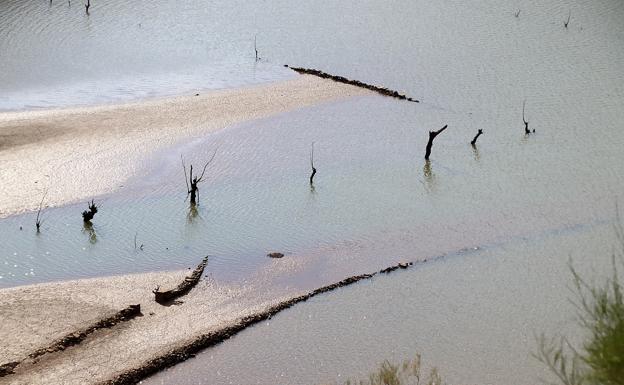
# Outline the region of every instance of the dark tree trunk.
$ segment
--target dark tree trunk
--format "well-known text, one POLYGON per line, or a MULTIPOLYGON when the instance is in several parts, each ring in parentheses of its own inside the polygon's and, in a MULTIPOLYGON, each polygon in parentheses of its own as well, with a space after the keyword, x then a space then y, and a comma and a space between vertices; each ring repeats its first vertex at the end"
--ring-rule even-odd
POLYGON ((430 155, 433 142, 433 141, 437 135, 438 135, 442 132, 447 128, 447 124, 438 131, 429 131, 429 139, 426 148, 425 160, 429 160, 430 155))
POLYGON ((82 212, 83 221, 87 223, 88 223, 92 220, 94 216, 98 211, 98 209, 93 200, 92 200, 90 204, 89 205, 89 210, 86 210, 82 212))
POLYGON ((192 184, 191 186, 190 197, 190 201, 191 205, 196 205, 197 201, 197 199, 196 198, 198 189, 196 185, 192 184))

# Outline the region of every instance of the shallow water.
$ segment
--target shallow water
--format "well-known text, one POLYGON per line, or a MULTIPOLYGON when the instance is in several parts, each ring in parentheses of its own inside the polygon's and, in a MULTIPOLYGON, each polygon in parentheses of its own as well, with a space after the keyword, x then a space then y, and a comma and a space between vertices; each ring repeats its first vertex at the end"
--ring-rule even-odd
POLYGON ((150 2, 141 0, 133 2, 120 1, 92 2, 88 16, 82 1, 33 1, 7 0, 0 4, 0 110, 27 109, 116 102, 148 97, 193 93, 198 90, 225 88, 289 78, 294 75, 282 67, 255 60, 254 47, 254 35, 258 33, 252 8, 242 3, 179 1, 150 2))
MULTIPOLYGON (((526 344, 515 349, 493 340, 491 357, 509 350, 510 377, 483 377, 463 359, 451 355, 454 338, 401 346, 401 354, 369 348, 363 365, 333 367, 325 379, 361 374, 384 358, 402 359, 417 352, 455 378, 475 375, 475 382, 494 383, 501 378, 515 384, 537 369, 526 362, 527 334, 539 326, 549 329, 562 319, 552 306, 565 300, 561 289, 548 301, 535 294, 547 292, 551 278, 560 289, 567 281, 565 263, 574 250, 603 251, 607 244, 603 229, 612 221, 623 186, 624 104, 624 4, 616 0, 570 4, 554 0, 546 2, 432 3, 423 1, 311 3, 278 1, 253 4, 225 2, 94 3, 87 19, 80 4, 3 2, 0 6, 0 86, 0 109, 90 103, 237 85, 294 76, 281 63, 311 67, 404 91, 423 102, 417 105, 373 95, 322 105, 235 126, 154 155, 120 193, 98 199, 103 205, 94 222, 95 238, 83 228, 80 214, 87 204, 45 210, 42 234, 34 234, 34 214, 0 220, 0 287, 77 277, 187 267, 211 253, 209 269, 215 279, 244 279, 265 262, 267 251, 282 251, 292 258, 315 258, 314 267, 302 277, 284 277, 287 284, 308 289, 352 274, 373 271, 401 260, 417 260, 479 246, 485 249, 469 257, 459 254, 400 276, 418 276, 428 289, 443 285, 452 306, 418 322, 422 336, 452 314, 477 323, 464 293, 501 291, 501 298, 515 298, 523 307, 495 299, 482 303, 499 313, 488 324, 501 330, 516 330, 526 344), (218 148, 201 189, 199 216, 189 218, 179 156, 198 166, 218 148), (431 163, 422 160, 428 130, 450 125, 435 141, 431 163), (520 326, 531 304, 545 311, 542 321, 520 326), (310 144, 315 141, 315 191, 308 186, 310 144), (524 137, 521 106, 525 99, 529 124, 537 133, 524 137), (253 36, 257 34, 262 61, 256 64, 253 55, 253 36), (468 143, 479 127, 485 131, 475 150, 468 143), (573 13, 568 29, 562 27, 569 10, 573 13), (550 257, 542 266, 534 260, 547 253, 550 257), (23 14, 30 14, 36 22, 21 23, 23 14), (495 276, 499 285, 494 288, 486 283, 495 276), (62 26, 74 19, 72 33, 62 26), (468 270, 473 280, 458 279, 468 270), (506 288, 503 276, 515 283, 506 288)), ((401 293, 424 289, 412 280, 388 278, 374 282, 374 292, 363 296, 360 285, 344 293, 313 300, 335 312, 366 309, 365 298, 403 298, 401 293)), ((382 311, 373 316, 398 329, 387 337, 398 342, 407 331, 397 319, 414 317, 415 310, 409 307, 403 315, 386 320, 382 311)), ((303 347, 314 338, 340 326, 339 317, 328 315, 323 324, 315 321, 316 335, 301 335, 303 347)), ((463 333, 448 322, 444 334, 473 339, 465 345, 479 346, 486 333, 479 329, 463 333)), ((235 369, 221 362, 211 366, 227 377, 240 370, 241 381, 251 383, 254 370, 235 369)), ((289 378, 312 378, 313 365, 304 365, 289 378)), ((222 357, 254 361, 234 349, 222 357)), ((306 353, 331 355, 319 344, 306 353)), ((356 341, 342 352, 346 356, 358 351, 356 341)), ((262 356, 268 349, 260 348, 248 352, 262 356)), ((285 321, 285 330, 296 321, 285 321)), ((310 360, 302 351, 299 360, 310 360)))
POLYGON ((563 333, 575 344, 581 338, 575 316, 576 310, 569 300, 575 298, 571 288, 572 278, 560 253, 567 254, 574 262, 575 269, 590 281, 604 279, 615 238, 612 226, 606 225, 582 226, 545 233, 538 237, 449 254, 407 270, 385 275, 317 297, 281 313, 190 360, 144 380, 145 385, 170 384, 190 385, 211 384, 308 384, 343 383, 348 379, 366 379, 385 358, 396 363, 422 354, 424 374, 436 366, 446 384, 498 384, 533 385, 551 377, 544 366, 531 356, 539 348, 535 337, 543 333, 552 336, 563 333), (595 247, 598 239, 602 246, 595 247))
POLYGON ((157 155, 147 171, 125 185, 120 194, 100 199, 101 208, 94 220, 94 236, 83 227, 80 212, 86 208, 86 203, 44 211, 42 233, 34 234, 34 214, 11 217, 0 222, 0 240, 4 246, 2 286, 86 276, 193 266, 204 254, 214 255, 209 266, 218 277, 240 278, 266 262, 266 252, 277 250, 301 258, 317 256, 324 263, 318 278, 330 280, 361 271, 380 268, 402 259, 415 259, 517 237, 530 236, 561 227, 612 219, 614 211, 614 195, 605 194, 620 181, 609 177, 622 166, 601 158, 607 152, 619 152, 619 145, 604 144, 602 154, 592 161, 578 161, 574 170, 567 167, 575 155, 548 150, 557 141, 554 133, 540 133, 530 138, 493 131, 476 151, 465 143, 470 131, 462 128, 437 139, 435 158, 427 167, 419 157, 425 137, 412 125, 423 118, 410 104, 373 96, 306 109, 237 126, 157 155), (217 154, 207 173, 207 180, 201 187, 198 217, 190 217, 179 157, 183 153, 188 163, 208 159, 216 148, 217 154), (314 191, 308 186, 310 144, 314 141, 317 172, 314 191), (586 175, 593 174, 593 185, 586 185, 586 175), (611 170, 603 174, 593 169, 611 170))

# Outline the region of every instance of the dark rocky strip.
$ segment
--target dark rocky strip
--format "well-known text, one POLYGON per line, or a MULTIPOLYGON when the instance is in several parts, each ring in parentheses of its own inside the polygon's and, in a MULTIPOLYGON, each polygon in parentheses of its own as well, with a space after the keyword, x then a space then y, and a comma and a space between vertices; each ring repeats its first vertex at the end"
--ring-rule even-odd
POLYGON ((14 369, 18 366, 20 362, 16 361, 15 362, 11 362, 0 365, 0 377, 3 377, 7 375, 12 374, 14 373, 14 369))
POLYGON ((32 363, 37 361, 32 361, 46 354, 65 350, 65 349, 78 344, 85 340, 91 334, 98 330, 103 329, 110 328, 118 324, 132 319, 141 315, 140 304, 135 305, 130 305, 111 316, 98 321, 87 328, 69 334, 53 342, 50 346, 39 349, 29 354, 28 357, 20 361, 12 362, 0 365, 0 377, 13 374, 16 367, 28 361, 32 363))
POLYGON ((332 75, 322 71, 314 69, 310 69, 298 67, 292 67, 288 65, 283 65, 286 67, 301 74, 307 74, 312 75, 342 83, 348 84, 367 89, 378 93, 382 95, 412 102, 419 103, 419 100, 414 99, 398 92, 384 87, 380 87, 361 82, 357 80, 353 80, 340 76, 332 75))
POLYGON ((208 261, 208 257, 205 257, 199 265, 195 269, 190 276, 186 277, 184 281, 175 288, 171 290, 160 292, 158 286, 153 292, 155 295, 155 301, 161 304, 167 304, 173 301, 177 298, 189 292, 199 281, 202 275, 208 261))
MULTIPOLYGON (((202 335, 187 345, 172 350, 162 356, 149 361, 141 367, 127 371, 108 381, 99 385, 121 385, 136 384, 145 378, 167 368, 193 357, 198 353, 203 350, 221 343, 245 329, 270 318, 274 315, 299 303, 304 302, 315 296, 374 277, 378 272, 353 276, 333 284, 316 289, 306 294, 279 303, 261 312, 244 317, 227 327, 202 335)), ((413 265, 412 261, 395 265, 382 270, 378 273, 389 273, 398 269, 406 269, 413 265)))

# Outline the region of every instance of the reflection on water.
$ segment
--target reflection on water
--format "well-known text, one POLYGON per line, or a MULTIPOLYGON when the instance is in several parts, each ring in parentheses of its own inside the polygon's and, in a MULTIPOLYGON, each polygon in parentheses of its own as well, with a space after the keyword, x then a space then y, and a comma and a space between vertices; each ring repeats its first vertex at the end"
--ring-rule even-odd
POLYGON ((425 184, 428 192, 433 192, 435 188, 435 174, 432 172, 430 160, 426 159, 423 168, 423 173, 425 181, 425 184))
POLYGON ((188 215, 188 223, 191 224, 199 215, 199 211, 197 205, 193 204, 191 204, 189 208, 188 215))
POLYGON ((83 233, 84 231, 87 235, 88 234, 90 244, 95 244, 97 241, 97 235, 92 223, 90 221, 88 222, 84 222, 83 225, 83 233))

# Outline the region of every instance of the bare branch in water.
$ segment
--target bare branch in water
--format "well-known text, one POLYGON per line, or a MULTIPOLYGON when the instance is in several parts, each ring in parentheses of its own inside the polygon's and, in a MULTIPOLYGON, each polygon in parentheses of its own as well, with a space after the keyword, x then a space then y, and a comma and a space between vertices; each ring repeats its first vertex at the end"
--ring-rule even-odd
POLYGON ((309 181, 310 185, 313 185, 313 179, 317 171, 315 167, 314 166, 314 142, 312 142, 311 146, 310 157, 310 161, 312 172, 310 176, 309 181))
POLYGON ((431 153, 432 144, 435 137, 445 130, 448 126, 449 125, 446 125, 437 131, 429 131, 429 139, 427 144, 426 149, 425 159, 428 160, 431 153))

